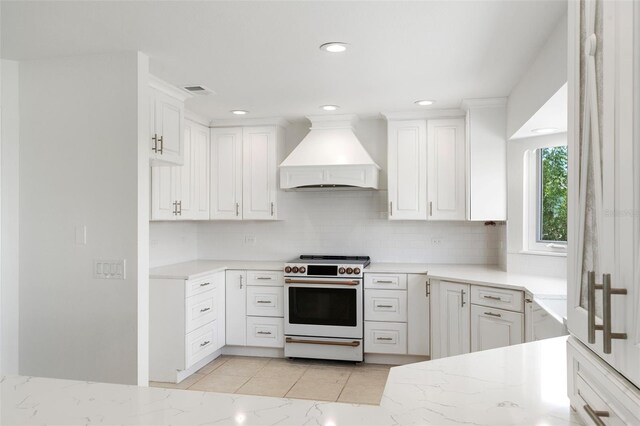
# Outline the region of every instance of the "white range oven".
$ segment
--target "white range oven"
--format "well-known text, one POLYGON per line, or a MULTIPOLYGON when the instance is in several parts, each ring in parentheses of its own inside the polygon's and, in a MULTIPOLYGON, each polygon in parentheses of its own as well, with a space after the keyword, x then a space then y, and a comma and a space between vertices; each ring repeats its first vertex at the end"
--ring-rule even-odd
POLYGON ((363 272, 370 262, 369 257, 359 256, 332 256, 304 255, 285 264, 284 272, 285 280, 285 356, 291 357, 363 361, 363 272))

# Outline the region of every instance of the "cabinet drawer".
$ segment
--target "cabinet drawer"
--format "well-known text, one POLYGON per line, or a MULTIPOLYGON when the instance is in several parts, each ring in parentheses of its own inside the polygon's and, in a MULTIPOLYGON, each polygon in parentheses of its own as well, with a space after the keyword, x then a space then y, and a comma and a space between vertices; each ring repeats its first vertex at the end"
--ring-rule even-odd
POLYGON ((247 289, 247 315, 252 316, 280 317, 284 317, 284 287, 249 286, 247 289))
POLYGON ((407 274, 381 274, 365 273, 365 288, 380 289, 384 289, 407 290, 407 274))
POLYGON ((471 351, 474 352, 524 343, 524 314, 515 312, 481 306, 471 304, 471 351))
POLYGON ((187 298, 185 302, 185 314, 186 334, 216 319, 218 310, 219 298, 218 300, 219 294, 218 288, 213 288, 212 290, 187 298))
POLYGON ((365 353, 400 354, 407 354, 407 323, 386 323, 365 321, 364 350, 365 353))
POLYGON ((282 271, 247 271, 247 286, 284 286, 284 277, 282 271))
POLYGON ((247 346, 271 347, 284 348, 284 342, 283 333, 284 325, 284 318, 258 317, 247 317, 247 346))
POLYGON ((482 286, 472 285, 471 288, 471 303, 474 304, 519 312, 523 312, 524 308, 524 295, 522 291, 495 288, 482 286))
POLYGON ((217 321, 213 321, 197 329, 186 335, 186 341, 185 339, 186 352, 185 356, 186 360, 186 364, 185 369, 187 369, 200 360, 214 352, 218 348, 217 335, 217 321))
POLYGON ((365 321, 378 321, 403 322, 407 322, 407 292, 403 290, 365 290, 365 302, 364 317, 365 321))
POLYGON ((190 297, 200 293, 202 293, 212 289, 213 288, 224 284, 224 271, 219 273, 213 274, 199 279, 191 280, 187 280, 186 283, 185 297, 190 297))

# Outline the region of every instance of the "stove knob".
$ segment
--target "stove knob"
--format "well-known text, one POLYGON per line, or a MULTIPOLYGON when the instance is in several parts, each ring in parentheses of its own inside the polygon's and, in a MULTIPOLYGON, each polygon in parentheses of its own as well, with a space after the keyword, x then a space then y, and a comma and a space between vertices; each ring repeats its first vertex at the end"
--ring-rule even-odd
POLYGON ((299 269, 297 266, 295 266, 292 268, 292 272, 294 273, 298 273, 299 269))
POLYGON ((286 266, 284 270, 286 274, 287 273, 289 273, 293 270, 292 269, 290 266, 286 266))
POLYGON ((345 274, 346 271, 344 267, 340 267, 338 271, 340 275, 341 274, 345 274))
POLYGON ((352 274, 354 272, 352 268, 350 267, 346 269, 346 273, 348 274, 352 274))
POLYGON ((358 275, 358 273, 359 275, 361 271, 360 268, 356 268, 358 267, 354 268, 354 274, 358 275))
POLYGON ((306 268, 302 266, 302 267, 299 268, 299 272, 301 273, 305 273, 306 272, 306 268))

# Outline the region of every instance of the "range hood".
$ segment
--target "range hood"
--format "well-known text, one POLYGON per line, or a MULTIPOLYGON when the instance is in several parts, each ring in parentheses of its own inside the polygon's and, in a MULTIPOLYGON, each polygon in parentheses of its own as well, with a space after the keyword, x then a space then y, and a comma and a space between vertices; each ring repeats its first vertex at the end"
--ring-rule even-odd
POLYGON ((334 115, 332 116, 311 116, 307 117, 311 122, 310 132, 280 165, 280 188, 289 190, 298 189, 378 189, 378 178, 380 167, 376 164, 360 142, 354 133, 352 124, 355 120, 355 116, 349 115, 334 115))

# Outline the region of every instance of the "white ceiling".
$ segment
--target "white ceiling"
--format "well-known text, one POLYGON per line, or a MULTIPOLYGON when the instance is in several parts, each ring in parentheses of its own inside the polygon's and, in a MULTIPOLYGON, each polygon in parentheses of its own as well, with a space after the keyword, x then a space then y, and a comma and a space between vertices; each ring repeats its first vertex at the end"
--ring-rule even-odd
POLYGON ((566 132, 568 124, 568 112, 567 108, 568 98, 568 87, 566 83, 523 125, 510 139, 517 139, 531 137, 549 135, 532 132, 536 129, 545 129, 552 128, 558 130, 554 133, 566 132))
POLYGON ((3 58, 20 60, 140 49, 150 56, 152 73, 176 85, 202 84, 214 90, 216 95, 188 100, 188 108, 212 118, 228 118, 230 109, 245 109, 251 112, 247 117, 281 116, 294 120, 309 114, 318 114, 321 104, 336 104, 342 107, 338 112, 370 116, 385 111, 401 111, 421 109, 412 103, 418 99, 434 99, 438 102, 430 108, 457 107, 462 98, 507 96, 531 62, 566 9, 566 1, 449 1, 347 2, 343 1, 251 2, 176 1, 170 2, 97 2, 89 1, 1 2, 1 54, 3 58), (317 47, 326 41, 343 41, 350 44, 349 50, 341 54, 328 54, 317 47))

